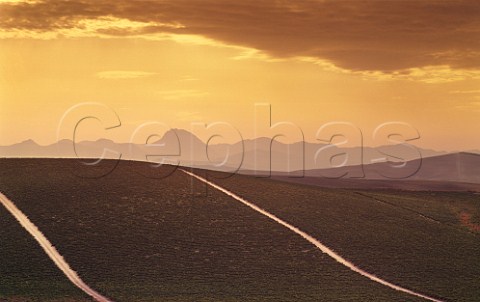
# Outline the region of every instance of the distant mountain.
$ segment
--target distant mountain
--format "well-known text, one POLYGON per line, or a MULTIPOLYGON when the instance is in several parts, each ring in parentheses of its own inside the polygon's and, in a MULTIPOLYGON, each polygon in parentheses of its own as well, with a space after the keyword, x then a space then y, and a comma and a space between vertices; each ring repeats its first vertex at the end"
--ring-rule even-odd
POLYGON ((273 173, 273 178, 279 180, 290 182, 333 188, 366 189, 389 189, 412 190, 453 191, 471 191, 480 192, 480 155, 475 153, 470 153, 463 152, 417 159, 406 163, 404 167, 394 167, 394 163, 381 163, 366 165, 362 167, 356 166, 322 170, 321 169, 307 170, 304 177, 300 178, 291 177, 288 173, 280 172, 273 173), (364 177, 351 178, 348 174, 353 171, 357 177, 360 170, 364 174, 364 177))
POLYGON ((432 180, 437 181, 452 181, 461 182, 480 183, 480 155, 478 154, 461 152, 462 153, 449 154, 441 156, 432 157, 423 159, 421 167, 419 171, 410 178, 412 179, 432 180))
POLYGON ((245 173, 268 174, 264 171, 270 171, 277 176, 293 175, 304 176, 301 171, 305 171, 305 176, 310 177, 333 179, 337 178, 396 179, 467 182, 480 183, 480 156, 472 153, 464 153, 448 154, 431 150, 410 148, 404 145, 386 146, 375 148, 368 147, 342 148, 316 143, 300 143, 286 144, 263 137, 232 144, 213 144, 208 146, 194 134, 182 129, 174 129, 165 133, 159 140, 143 144, 117 143, 110 140, 84 141, 75 144, 70 140, 62 140, 55 144, 45 146, 41 146, 30 140, 9 146, 0 146, 0 157, 39 157, 118 158, 145 161, 150 161, 200 167, 224 171, 235 171, 240 170, 245 173))
POLYGON ((377 163, 361 166, 353 166, 330 169, 320 169, 306 170, 305 176, 329 178, 331 179, 340 178, 388 179, 397 180, 401 179, 439 181, 450 181, 480 183, 480 154, 462 152, 411 160, 403 164, 392 162, 377 163), (354 174, 353 178, 348 174, 354 174), (364 174, 363 178, 360 174, 364 174))

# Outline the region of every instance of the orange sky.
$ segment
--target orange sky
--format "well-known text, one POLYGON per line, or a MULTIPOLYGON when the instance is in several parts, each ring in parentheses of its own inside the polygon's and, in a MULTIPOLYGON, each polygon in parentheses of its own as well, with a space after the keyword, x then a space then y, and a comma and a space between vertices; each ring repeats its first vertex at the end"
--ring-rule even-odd
POLYGON ((317 130, 328 122, 347 121, 362 129, 366 144, 373 144, 371 137, 375 128, 384 122, 397 121, 408 123, 418 130, 421 137, 416 143, 421 146, 442 150, 480 149, 480 38, 480 4, 476 1, 427 1, 420 3, 412 1, 243 1, 181 0, 145 1, 0 1, 0 145, 6 145, 32 138, 42 145, 56 142, 57 127, 64 113, 71 107, 83 102, 103 103, 117 113, 122 123, 121 127, 105 131, 96 122, 83 123, 79 133, 83 139, 107 138, 117 141, 128 141, 135 128, 148 121, 158 121, 177 128, 191 129, 191 122, 226 122, 238 129, 245 139, 254 137, 255 103, 270 103, 272 110, 272 122, 290 121, 301 128, 307 140, 314 141, 317 130))

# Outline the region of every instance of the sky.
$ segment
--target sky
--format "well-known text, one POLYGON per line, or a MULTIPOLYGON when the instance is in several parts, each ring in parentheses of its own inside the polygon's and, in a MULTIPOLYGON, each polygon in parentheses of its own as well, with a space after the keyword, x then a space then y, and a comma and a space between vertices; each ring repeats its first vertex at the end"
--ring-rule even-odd
MULTIPOLYGON (((103 138, 121 142, 128 142, 137 128, 147 123, 158 122, 172 128, 183 128, 194 132, 197 122, 209 125, 221 122, 227 124, 245 139, 276 134, 282 129, 268 130, 270 123, 287 122, 286 131, 293 127, 300 129, 307 141, 316 141, 318 130, 325 125, 346 123, 362 131, 365 145, 379 144, 373 137, 376 128, 385 123, 397 122, 416 130, 420 136, 414 143, 421 147, 451 151, 480 149, 480 1, 350 1, 214 0, 122 0, 24 1, 0 0, 0 145, 8 145, 31 139, 44 145, 56 142, 63 117, 79 118, 66 113, 83 104, 85 117, 102 115, 102 106, 121 121, 121 126, 110 129, 99 119, 88 119, 79 124, 77 137, 92 140, 103 138)), ((59 132, 67 139, 73 132, 72 122, 59 132)), ((284 141, 295 141, 299 136, 286 134, 284 141)), ((225 135, 225 141, 238 140, 238 135, 225 135)))

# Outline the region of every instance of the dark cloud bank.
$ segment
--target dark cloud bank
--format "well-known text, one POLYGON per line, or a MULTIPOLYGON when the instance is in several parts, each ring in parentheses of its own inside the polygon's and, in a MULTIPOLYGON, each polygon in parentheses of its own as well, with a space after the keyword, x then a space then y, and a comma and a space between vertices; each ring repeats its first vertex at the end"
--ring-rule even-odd
MULTIPOLYGON (((448 65, 453 68, 480 69, 480 1, 309 1, 197 0, 166 0, 162 1, 144 0, 115 0, 79 1, 49 1, 27 4, 0 4, 0 26, 5 29, 25 29, 39 31, 49 31, 61 28, 76 27, 78 21, 86 18, 111 17, 126 18, 133 21, 183 24, 183 29, 152 25, 143 29, 147 33, 166 32, 181 34, 198 34, 227 43, 255 48, 277 57, 308 56, 328 60, 341 67, 352 70, 376 70, 387 72, 431 65, 448 65)), ((108 33, 115 35, 133 35, 127 29, 108 33)))

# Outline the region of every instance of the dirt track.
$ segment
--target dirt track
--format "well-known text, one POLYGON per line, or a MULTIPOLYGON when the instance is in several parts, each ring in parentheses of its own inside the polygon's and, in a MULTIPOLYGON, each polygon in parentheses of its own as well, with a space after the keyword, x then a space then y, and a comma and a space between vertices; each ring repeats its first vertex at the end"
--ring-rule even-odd
POLYGON ((29 219, 24 213, 17 208, 13 202, 9 200, 6 196, 0 193, 0 201, 3 205, 29 233, 39 244, 45 252, 55 264, 65 275, 72 283, 92 298, 99 302, 113 302, 97 292, 84 283, 82 279, 78 275, 69 265, 51 243, 29 219))
POLYGON ((286 222, 272 214, 260 208, 254 204, 227 190, 193 173, 182 169, 183 172, 201 181, 222 192, 274 221, 299 235, 336 261, 353 271, 373 281, 388 287, 397 291, 403 292, 427 300, 437 302, 443 302, 443 301, 402 287, 398 285, 391 283, 376 276, 359 268, 316 239, 292 225, 286 222))

